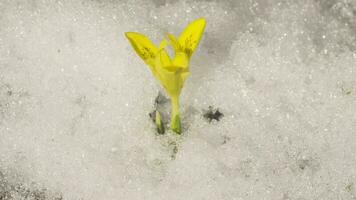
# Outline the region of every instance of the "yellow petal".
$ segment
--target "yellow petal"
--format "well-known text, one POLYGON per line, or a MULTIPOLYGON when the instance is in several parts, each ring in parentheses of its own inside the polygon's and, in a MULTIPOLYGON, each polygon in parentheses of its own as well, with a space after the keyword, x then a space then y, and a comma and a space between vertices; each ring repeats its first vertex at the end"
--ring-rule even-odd
POLYGON ((161 67, 166 68, 172 65, 171 59, 169 57, 167 53, 164 49, 160 49, 157 55, 157 57, 155 63, 156 69, 160 68, 161 67))
POLYGON ((165 57, 167 56, 169 58, 167 54, 163 49, 162 51, 161 51, 157 54, 156 63, 155 67, 156 65, 157 78, 166 91, 169 96, 179 96, 182 87, 180 74, 182 70, 181 69, 177 71, 177 69, 170 64, 170 65, 163 66, 163 63, 167 61, 165 57))
POLYGON ((145 63, 151 67, 151 70, 155 70, 152 68, 154 67, 155 59, 156 55, 158 51, 158 48, 154 46, 154 44, 145 36, 139 33, 133 32, 126 32, 125 34, 134 49, 139 56, 143 59, 145 63))
POLYGON ((175 56, 172 62, 173 66, 177 68, 187 69, 189 64, 189 59, 187 54, 183 52, 176 52, 175 56))
POLYGON ((167 38, 168 38, 175 52, 181 51, 183 50, 178 41, 175 37, 175 36, 171 34, 167 34, 167 38))
POLYGON ((167 41, 166 40, 162 40, 159 46, 159 50, 160 50, 164 49, 167 45, 167 41))
POLYGON ((192 54, 195 50, 200 40, 205 28, 206 22, 204 18, 200 18, 202 19, 198 19, 190 23, 184 30, 181 34, 178 39, 179 44, 181 45, 184 50, 184 51, 188 56, 190 58, 192 54))
POLYGON ((191 73, 188 71, 184 72, 183 71, 180 75, 180 83, 179 84, 180 88, 183 88, 185 81, 189 75, 191 73))
POLYGON ((188 76, 189 76, 190 72, 188 71, 186 72, 182 72, 181 75, 181 80, 184 85, 184 83, 185 81, 188 76))
POLYGON ((163 68, 161 68, 161 69, 157 71, 158 78, 161 84, 164 88, 169 96, 172 97, 179 97, 179 96, 184 85, 185 81, 189 74, 189 71, 185 72, 182 70, 181 69, 177 71, 170 71, 163 68))
POLYGON ((179 82, 179 76, 177 76, 176 72, 172 72, 167 70, 163 68, 161 68, 157 73, 161 84, 164 88, 169 96, 179 96, 180 91, 179 88, 180 87, 179 82))

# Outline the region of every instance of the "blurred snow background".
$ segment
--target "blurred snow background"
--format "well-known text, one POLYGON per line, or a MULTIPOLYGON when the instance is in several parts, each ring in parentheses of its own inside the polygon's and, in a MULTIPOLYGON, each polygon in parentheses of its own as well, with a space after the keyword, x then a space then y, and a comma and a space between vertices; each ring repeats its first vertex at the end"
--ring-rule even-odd
POLYGON ((0 199, 110 200, 115 199, 212 199, 263 199, 286 200, 329 199, 356 199, 356 0, 201 0, 197 1, 151 0, 85 0, 75 1, 53 0, 0 0, 0 199), (191 63, 191 74, 182 93, 182 109, 185 132, 181 138, 170 134, 158 136, 147 114, 153 110, 153 102, 160 88, 145 65, 134 53, 123 35, 124 31, 136 31, 146 34, 157 43, 168 30, 177 35, 187 23, 199 17, 205 17, 207 21, 206 33, 191 63), (201 116, 210 105, 225 113, 221 121, 209 123, 201 116))

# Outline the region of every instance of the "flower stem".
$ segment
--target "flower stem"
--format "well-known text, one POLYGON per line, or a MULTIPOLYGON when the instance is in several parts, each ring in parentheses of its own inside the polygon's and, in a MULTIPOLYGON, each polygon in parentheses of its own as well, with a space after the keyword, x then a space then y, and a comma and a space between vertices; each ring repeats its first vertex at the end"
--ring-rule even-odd
POLYGON ((163 123, 161 117, 160 113, 157 109, 155 112, 156 116, 155 114, 155 120, 157 131, 159 134, 164 134, 165 131, 163 123))
POLYGON ((178 134, 181 134, 181 123, 180 119, 179 104, 179 97, 177 96, 175 97, 171 97, 171 104, 172 108, 171 119, 171 126, 170 126, 172 130, 178 134))

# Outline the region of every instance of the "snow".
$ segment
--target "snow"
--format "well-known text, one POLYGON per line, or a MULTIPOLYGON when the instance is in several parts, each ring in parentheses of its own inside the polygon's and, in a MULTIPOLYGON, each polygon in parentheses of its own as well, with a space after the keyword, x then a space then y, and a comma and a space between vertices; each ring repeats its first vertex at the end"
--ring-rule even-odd
POLYGON ((0 5, 0 199, 81 199, 85 200, 98 199, 227 199, 356 199, 356 88, 356 0, 332 0, 328 1, 258 0, 249 1, 237 0, 175 1, 171 0, 75 1, 53 0, 1 0, 0 5), (157 43, 167 31, 178 34, 187 23, 199 17, 205 17, 207 21, 206 32, 191 62, 191 74, 183 90, 181 100, 184 131, 182 137, 168 131, 165 135, 156 135, 154 125, 148 115, 153 110, 154 100, 161 89, 144 64, 134 53, 123 33, 130 30, 144 33, 157 43), (219 109, 224 115, 220 121, 209 122, 202 116, 209 106, 219 109))

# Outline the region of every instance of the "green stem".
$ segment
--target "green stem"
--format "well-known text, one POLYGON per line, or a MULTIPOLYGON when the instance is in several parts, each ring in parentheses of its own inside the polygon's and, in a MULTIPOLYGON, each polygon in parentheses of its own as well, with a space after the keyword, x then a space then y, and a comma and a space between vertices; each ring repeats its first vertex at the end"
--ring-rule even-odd
POLYGON ((155 113, 156 113, 155 119, 157 131, 159 134, 164 134, 165 131, 163 123, 161 117, 160 113, 157 109, 155 113))
POLYGON ((179 98, 178 96, 176 97, 171 97, 171 104, 172 108, 171 119, 171 129, 178 134, 181 134, 181 123, 180 119, 179 104, 179 98))

